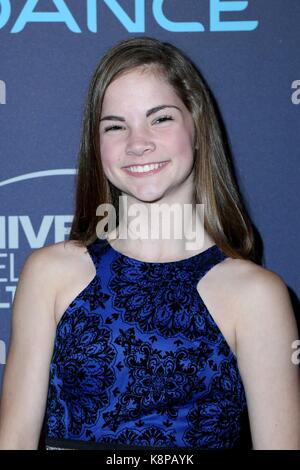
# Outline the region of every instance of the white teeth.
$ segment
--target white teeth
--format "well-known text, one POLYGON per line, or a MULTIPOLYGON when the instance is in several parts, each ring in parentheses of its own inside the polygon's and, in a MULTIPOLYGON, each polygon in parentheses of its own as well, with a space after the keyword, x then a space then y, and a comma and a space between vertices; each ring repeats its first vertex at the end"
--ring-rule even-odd
POLYGON ((153 164, 141 166, 134 166, 126 168, 128 170, 132 172, 140 172, 138 173, 146 172, 150 171, 154 169, 158 169, 160 166, 164 165, 164 163, 161 163, 157 164, 153 164))

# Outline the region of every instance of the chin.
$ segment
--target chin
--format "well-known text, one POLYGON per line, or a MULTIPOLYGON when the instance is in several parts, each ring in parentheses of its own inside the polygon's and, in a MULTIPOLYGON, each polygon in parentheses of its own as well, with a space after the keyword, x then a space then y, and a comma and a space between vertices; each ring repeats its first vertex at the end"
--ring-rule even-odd
POLYGON ((149 190, 148 192, 146 187, 143 188, 139 188, 139 190, 135 191, 121 190, 125 193, 124 194, 137 200, 138 201, 147 203, 148 202, 154 202, 159 200, 164 197, 166 191, 162 190, 149 190))
POLYGON ((135 199, 136 199, 141 202, 147 203, 151 203, 156 202, 162 199, 163 195, 134 195, 135 199))

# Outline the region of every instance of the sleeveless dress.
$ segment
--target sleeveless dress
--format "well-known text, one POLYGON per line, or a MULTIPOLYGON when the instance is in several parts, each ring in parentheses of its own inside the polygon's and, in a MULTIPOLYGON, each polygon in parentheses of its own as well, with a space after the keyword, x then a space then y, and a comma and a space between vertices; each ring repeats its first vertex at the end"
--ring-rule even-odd
POLYGON ((96 269, 96 275, 71 303, 58 323, 50 367, 45 419, 46 427, 46 450, 52 449, 185 448, 202 449, 251 447, 247 407, 244 388, 239 372, 236 358, 197 291, 197 284, 209 270, 227 257, 215 244, 199 254, 178 261, 164 262, 145 262, 124 255, 117 251, 105 240, 97 239, 87 247, 96 269))

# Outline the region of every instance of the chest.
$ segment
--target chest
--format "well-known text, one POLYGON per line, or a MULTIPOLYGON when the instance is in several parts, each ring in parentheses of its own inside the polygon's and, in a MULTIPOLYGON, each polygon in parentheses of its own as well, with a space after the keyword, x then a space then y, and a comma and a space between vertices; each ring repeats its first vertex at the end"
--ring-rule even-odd
MULTIPOLYGON (((221 334, 232 352, 236 355, 236 340, 234 315, 231 307, 233 302, 228 299, 223 289, 217 289, 213 278, 208 280, 205 278, 197 283, 193 291, 184 292, 185 286, 180 284, 160 294, 159 300, 157 300, 157 292, 147 290, 143 299, 143 290, 139 288, 134 290, 129 287, 124 291, 117 289, 114 296, 113 305, 119 309, 119 313, 126 310, 125 318, 129 321, 128 325, 133 324, 136 318, 149 331, 160 325, 162 329, 175 328, 185 328, 189 326, 189 315, 197 315, 197 308, 201 319, 201 309, 205 308, 205 317, 221 334)), ((59 291, 56 299, 55 310, 55 319, 57 326, 65 313, 74 302, 80 305, 80 297, 86 298, 91 297, 96 307, 99 298, 99 304, 103 305, 108 298, 95 280, 95 273, 89 274, 67 283, 59 291), (90 287, 94 283, 94 287, 90 287)))

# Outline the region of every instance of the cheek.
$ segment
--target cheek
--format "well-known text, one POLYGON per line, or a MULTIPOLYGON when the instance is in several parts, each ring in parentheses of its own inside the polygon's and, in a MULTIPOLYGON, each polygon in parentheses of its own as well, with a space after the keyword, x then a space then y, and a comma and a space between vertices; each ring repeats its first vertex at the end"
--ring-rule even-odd
POLYGON ((102 165, 104 169, 112 167, 117 161, 116 154, 115 146, 110 142, 108 141, 103 141, 105 142, 100 142, 100 152, 102 165))
POLYGON ((193 136, 188 133, 184 133, 182 134, 177 134, 177 136, 174 142, 178 154, 181 155, 183 160, 188 162, 193 159, 194 152, 193 143, 193 136))

